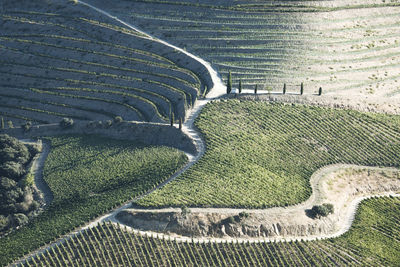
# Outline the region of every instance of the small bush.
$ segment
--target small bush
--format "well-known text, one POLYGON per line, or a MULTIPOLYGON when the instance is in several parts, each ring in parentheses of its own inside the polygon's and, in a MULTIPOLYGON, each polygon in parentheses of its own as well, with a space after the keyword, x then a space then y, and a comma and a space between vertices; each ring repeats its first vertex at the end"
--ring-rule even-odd
POLYGON ((123 118, 121 116, 117 116, 114 118, 114 121, 115 123, 119 123, 123 122, 123 118))
POLYGON ((19 213, 18 213, 13 215, 13 222, 15 226, 19 226, 27 223, 28 222, 28 218, 25 214, 19 213))
POLYGON ((112 126, 113 122, 112 120, 106 120, 105 123, 105 127, 108 128, 112 126))
POLYGON ((73 119, 69 118, 64 118, 59 122, 61 123, 59 123, 62 128, 69 128, 73 126, 74 124, 74 123, 73 119))
POLYGON ((188 207, 184 206, 182 206, 181 209, 181 214, 185 219, 187 215, 191 213, 190 209, 188 207))
POLYGON ((29 121, 27 121, 22 127, 24 131, 29 131, 31 129, 32 125, 33 124, 29 121))
POLYGON ((240 212, 239 215, 240 218, 248 218, 249 216, 249 214, 247 212, 243 211, 244 212, 240 212))

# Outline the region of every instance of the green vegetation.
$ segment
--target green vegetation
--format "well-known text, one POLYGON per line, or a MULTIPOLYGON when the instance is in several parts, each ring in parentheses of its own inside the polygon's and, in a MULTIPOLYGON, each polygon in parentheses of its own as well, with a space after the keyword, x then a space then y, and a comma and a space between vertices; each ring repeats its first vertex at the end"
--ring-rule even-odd
POLYGON ((29 164, 38 151, 33 145, 27 146, 14 137, 2 134, 0 137, 0 235, 15 227, 24 224, 29 220, 27 216, 33 216, 39 205, 33 197, 33 176, 28 169, 29 168, 29 164))
POLYGON ((0 246, 0 264, 3 265, 53 240, 124 202, 147 191, 169 177, 187 161, 185 154, 174 149, 163 147, 147 147, 128 141, 120 141, 92 136, 61 136, 50 138, 52 149, 45 163, 44 170, 44 178, 54 195, 54 199, 48 208, 37 217, 33 218, 29 224, 1 239, 0 246))
POLYGON ((207 147, 205 154, 194 166, 177 179, 142 199, 137 204, 147 207, 178 206, 185 205, 189 207, 238 207, 259 208, 292 205, 308 199, 311 193, 309 179, 316 170, 330 164, 343 163, 372 166, 399 166, 400 142, 400 122, 397 116, 361 113, 356 111, 333 109, 287 104, 230 100, 208 104, 196 120, 195 124, 203 134, 207 147))
POLYGON ((328 203, 325 203, 321 205, 314 205, 311 210, 311 216, 317 218, 325 217, 329 215, 330 214, 334 213, 334 207, 332 204, 328 203))
POLYGON ((348 266, 352 265, 363 266, 397 266, 400 261, 399 226, 400 198, 381 198, 363 201, 360 209, 356 216, 355 222, 349 232, 338 238, 315 241, 280 242, 262 243, 217 243, 179 242, 172 240, 140 235, 128 232, 116 225, 110 224, 103 224, 85 231, 76 237, 67 241, 41 256, 36 256, 29 262, 30 266, 40 266, 39 262, 49 266, 59 262, 63 266, 80 266, 84 264, 103 266, 246 266, 348 266))

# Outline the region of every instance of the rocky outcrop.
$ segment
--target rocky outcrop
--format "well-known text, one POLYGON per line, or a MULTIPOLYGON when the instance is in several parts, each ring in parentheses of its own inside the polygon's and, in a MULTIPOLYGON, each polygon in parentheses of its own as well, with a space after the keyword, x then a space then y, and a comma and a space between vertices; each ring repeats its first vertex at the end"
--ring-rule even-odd
POLYGON ((159 232, 169 234, 173 233, 179 235, 193 237, 275 237, 304 236, 327 234, 335 229, 333 219, 329 217, 317 220, 305 220, 301 223, 292 223, 288 221, 270 220, 260 213, 249 214, 248 217, 242 217, 237 214, 203 213, 189 213, 183 216, 182 212, 176 209, 164 212, 154 212, 150 210, 127 209, 120 212, 116 217, 120 222, 138 230, 145 231, 159 232))

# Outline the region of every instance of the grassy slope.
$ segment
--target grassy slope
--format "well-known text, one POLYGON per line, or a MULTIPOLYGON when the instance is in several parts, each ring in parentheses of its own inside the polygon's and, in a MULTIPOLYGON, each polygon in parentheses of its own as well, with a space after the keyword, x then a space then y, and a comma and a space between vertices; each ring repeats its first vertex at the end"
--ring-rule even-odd
POLYGON ((229 100, 231 101, 208 104, 195 123, 206 139, 207 151, 197 164, 181 176, 161 189, 138 201, 138 204, 145 206, 181 206, 245 207, 256 208, 290 205, 306 200, 311 194, 309 179, 316 170, 329 164, 342 163, 377 166, 399 166, 398 156, 400 152, 400 131, 394 127, 397 119, 388 124, 389 116, 373 115, 352 111, 268 103, 262 102, 229 100))
POLYGON ((186 162, 186 157, 183 153, 171 148, 161 147, 145 147, 131 142, 119 141, 92 136, 65 136, 51 138, 52 149, 45 164, 44 173, 44 178, 54 194, 54 200, 48 208, 28 225, 8 236, 1 239, 0 246, 0 265, 3 265, 27 252, 37 248, 41 245, 49 242, 93 218, 108 211, 113 207, 146 191, 170 176, 186 162))
POLYGON ((84 261, 90 264, 96 263, 103 266, 109 266, 113 264, 122 265, 132 263, 136 266, 148 266, 152 265, 173 266, 272 266, 347 266, 351 265, 364 266, 396 266, 400 260, 398 230, 400 226, 397 218, 400 211, 400 198, 382 198, 380 199, 370 199, 363 202, 356 216, 356 220, 349 232, 338 238, 326 240, 313 241, 242 244, 222 243, 216 244, 182 243, 165 239, 159 239, 151 237, 142 237, 136 234, 126 232, 113 225, 100 225, 62 246, 53 254, 47 254, 41 259, 35 258, 35 262, 62 262, 68 266, 81 265, 82 261, 78 255, 84 255, 84 261), (89 253, 87 246, 96 248, 89 253), (71 247, 73 253, 65 247, 71 247))

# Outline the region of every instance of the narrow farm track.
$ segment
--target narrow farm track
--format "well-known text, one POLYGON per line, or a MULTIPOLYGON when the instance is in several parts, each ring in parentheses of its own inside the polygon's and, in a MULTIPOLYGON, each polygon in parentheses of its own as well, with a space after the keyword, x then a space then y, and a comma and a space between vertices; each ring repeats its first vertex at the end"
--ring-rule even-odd
MULTIPOLYGON (((187 112, 185 122, 183 125, 183 131, 189 135, 195 142, 198 152, 196 155, 188 155, 189 161, 187 165, 164 182, 136 199, 136 200, 147 195, 178 177, 200 159, 203 155, 205 151, 205 144, 200 135, 194 127, 194 121, 204 106, 210 101, 218 98, 225 93, 225 87, 217 72, 213 69, 209 63, 198 57, 180 48, 152 36, 142 31, 130 24, 107 12, 82 1, 77 2, 88 7, 104 15, 117 21, 127 27, 140 33, 150 39, 175 49, 185 54, 206 67, 212 79, 212 86, 206 98, 197 100, 192 109, 187 112)), ((93 227, 104 221, 110 221, 114 223, 119 223, 114 216, 120 211, 130 207, 130 202, 101 217, 96 219, 68 234, 60 238, 49 246, 43 247, 20 260, 14 263, 13 266, 24 262, 34 255, 41 254, 55 247, 70 238, 77 235, 86 229, 93 227)), ((337 232, 327 235, 304 237, 285 237, 285 240, 314 240, 339 236, 348 231, 354 219, 354 215, 360 202, 365 199, 372 196, 363 196, 356 199, 349 204, 346 213, 346 217, 342 218, 340 228, 337 232)), ((313 192, 311 198, 304 203, 288 208, 279 208, 263 210, 246 210, 250 213, 263 212, 280 209, 291 210, 304 209, 305 205, 308 205, 319 199, 318 190, 313 189, 318 187, 321 179, 326 172, 351 167, 348 165, 335 165, 328 166, 316 172, 313 176, 311 181, 313 192)), ((259 238, 247 239, 241 238, 232 238, 228 239, 214 238, 194 238, 180 237, 175 239, 179 241, 210 242, 270 242, 277 239, 259 238)), ((221 212, 240 211, 235 209, 213 209, 201 208, 192 210, 208 212, 221 212)), ((378 196, 385 196, 390 195, 399 197, 399 194, 394 192, 377 195, 378 196)), ((143 234, 147 234, 147 232, 137 231, 127 226, 127 229, 143 234)), ((391 169, 389 168, 380 168, 380 170, 391 169)), ((350 166, 360 168, 362 166, 350 166)), ((44 164, 43 160, 38 163, 44 164)), ((160 237, 164 236, 159 234, 160 237)))

